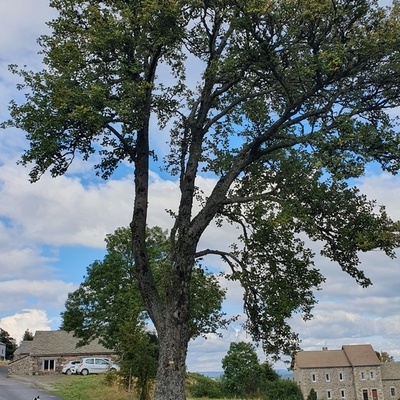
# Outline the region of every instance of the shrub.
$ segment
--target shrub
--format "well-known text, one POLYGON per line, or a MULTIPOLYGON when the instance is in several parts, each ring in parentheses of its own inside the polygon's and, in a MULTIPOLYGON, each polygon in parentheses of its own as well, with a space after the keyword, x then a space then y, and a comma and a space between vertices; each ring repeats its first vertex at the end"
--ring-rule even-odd
POLYGON ((304 400, 301 392, 299 387, 292 380, 284 379, 278 379, 280 380, 271 381, 267 383, 266 387, 266 391, 264 399, 269 400, 304 400))
POLYGON ((211 399, 219 398, 223 397, 223 393, 221 381, 209 378, 200 374, 188 373, 188 383, 187 387, 191 397, 201 398, 203 397, 211 399))

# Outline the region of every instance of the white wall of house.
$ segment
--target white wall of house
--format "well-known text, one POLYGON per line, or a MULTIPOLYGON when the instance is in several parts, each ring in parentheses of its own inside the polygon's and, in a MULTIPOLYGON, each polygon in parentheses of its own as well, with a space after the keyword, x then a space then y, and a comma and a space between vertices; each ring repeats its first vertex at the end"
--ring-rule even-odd
POLYGON ((0 342, 0 360, 5 360, 6 354, 6 344, 0 342))

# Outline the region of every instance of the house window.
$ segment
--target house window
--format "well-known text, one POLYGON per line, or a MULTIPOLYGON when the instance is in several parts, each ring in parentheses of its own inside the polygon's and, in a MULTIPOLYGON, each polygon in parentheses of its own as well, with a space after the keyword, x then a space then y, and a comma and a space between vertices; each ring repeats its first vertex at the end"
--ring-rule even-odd
POLYGON ((362 372, 360 374, 361 379, 364 380, 365 380, 365 374, 366 373, 362 372))
POLYGON ((391 396, 395 396, 396 394, 395 388, 393 387, 391 387, 390 390, 391 396))
POLYGON ((344 399, 345 399, 345 390, 342 389, 341 392, 341 398, 344 399))
POLYGON ((327 392, 327 399, 332 399, 332 393, 329 389, 327 392))
POLYGON ((330 380, 330 375, 328 374, 326 374, 326 381, 329 382, 330 380))
POLYGON ((370 377, 372 380, 375 379, 375 372, 374 371, 370 371, 370 377))
POLYGON ((343 374, 341 371, 339 374, 339 380, 342 381, 343 381, 343 374))
POLYGON ((316 382, 316 374, 312 374, 311 378, 312 382, 316 382))
POLYGON ((366 389, 364 389, 363 392, 363 400, 369 400, 368 394, 368 390, 366 389))
POLYGON ((55 359, 45 359, 43 360, 42 361, 42 370, 45 371, 54 371, 55 369, 55 363, 56 365, 55 359))

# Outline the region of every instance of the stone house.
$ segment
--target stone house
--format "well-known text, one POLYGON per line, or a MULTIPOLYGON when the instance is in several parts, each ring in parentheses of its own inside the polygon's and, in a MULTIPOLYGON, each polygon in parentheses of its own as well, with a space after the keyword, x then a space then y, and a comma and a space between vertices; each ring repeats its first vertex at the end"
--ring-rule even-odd
POLYGON ((79 339, 73 336, 73 334, 62 330, 56 331, 36 331, 32 341, 22 341, 20 345, 15 351, 13 355, 13 361, 9 364, 8 373, 20 375, 38 375, 60 373, 63 365, 69 361, 79 359, 85 357, 92 357, 94 356, 111 358, 115 353, 114 351, 106 348, 96 340, 82 347, 77 347, 79 339))
POLYGON ((361 345, 345 345, 339 350, 329 350, 325 348, 319 351, 301 351, 296 354, 293 361, 293 379, 297 383, 306 399, 312 388, 317 394, 318 400, 324 399, 329 400, 398 400, 400 396, 400 363, 396 362, 382 363, 370 344, 361 345))

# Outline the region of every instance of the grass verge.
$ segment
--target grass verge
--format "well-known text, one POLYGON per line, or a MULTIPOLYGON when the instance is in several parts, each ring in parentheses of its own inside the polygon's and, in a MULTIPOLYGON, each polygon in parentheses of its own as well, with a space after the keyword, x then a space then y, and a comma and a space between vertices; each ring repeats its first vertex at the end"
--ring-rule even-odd
MULTIPOLYGON (((128 392, 119 385, 116 380, 111 379, 107 379, 106 375, 91 375, 85 376, 75 375, 67 376, 59 376, 60 379, 54 380, 48 387, 49 391, 65 400, 136 400, 137 396, 134 391, 128 392)), ((209 399, 206 397, 188 397, 188 400, 204 400, 209 399)), ((226 398, 222 399, 213 398, 212 400, 227 400, 226 398)))
POLYGON ((58 382, 55 382, 52 386, 51 392, 59 396, 65 400, 107 400, 111 399, 116 400, 131 400, 135 398, 133 393, 128 393, 127 391, 123 390, 116 384, 110 386, 105 384, 104 376, 100 375, 95 375, 81 376, 69 376, 68 378, 58 382))

